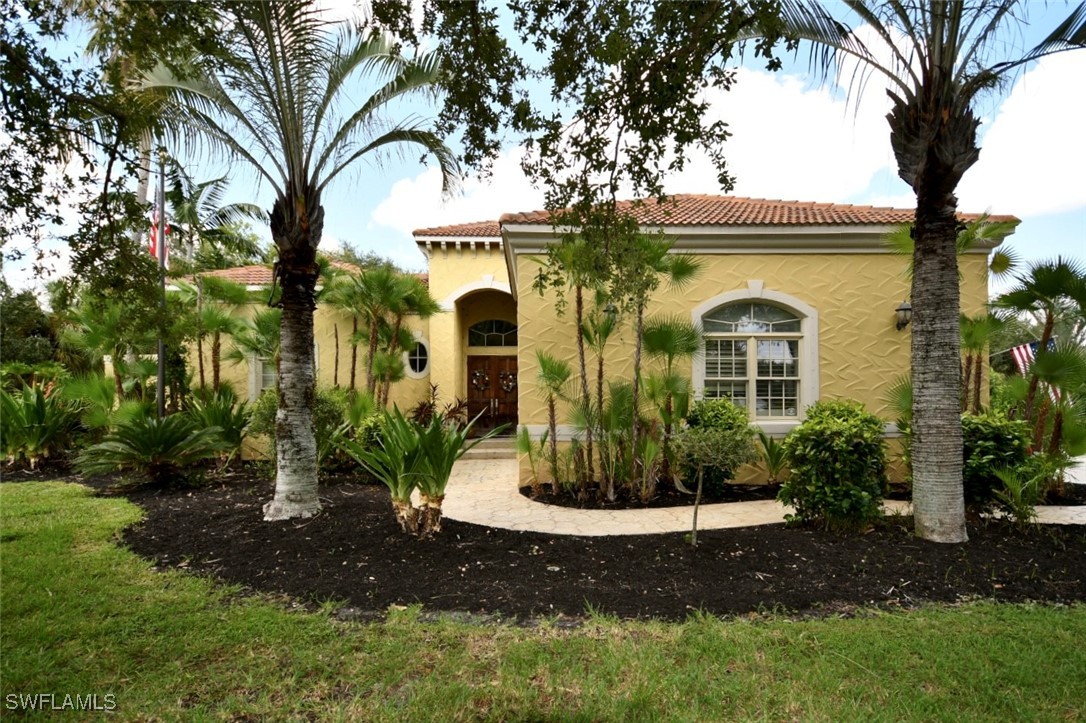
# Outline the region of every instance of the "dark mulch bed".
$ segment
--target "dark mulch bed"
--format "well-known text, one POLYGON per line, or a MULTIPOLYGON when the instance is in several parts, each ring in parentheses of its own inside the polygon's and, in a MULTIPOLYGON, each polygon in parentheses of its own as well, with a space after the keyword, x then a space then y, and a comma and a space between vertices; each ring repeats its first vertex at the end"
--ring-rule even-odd
POLYGON ((997 521, 972 523, 967 545, 942 545, 913 538, 910 518, 889 518, 866 534, 848 537, 778 525, 700 533, 697 551, 685 544, 683 534, 604 537, 573 537, 501 530, 446 520, 442 534, 424 542, 405 536, 394 522, 385 488, 344 482, 322 488, 323 514, 307 521, 265 523, 260 508, 272 496, 271 484, 237 473, 229 482, 190 492, 128 494, 147 511, 147 521, 126 531, 125 543, 163 567, 183 567, 258 591, 287 594, 308 602, 339 600, 365 617, 377 616, 390 605, 420 603, 428 611, 452 611, 520 618, 544 615, 582 616, 588 607, 616 616, 681 619, 698 609, 722 616, 772 610, 801 615, 837 615, 862 606, 910 606, 930 601, 953 602, 979 597, 1008 601, 1086 602, 1086 528, 1038 526, 1023 531, 997 521))

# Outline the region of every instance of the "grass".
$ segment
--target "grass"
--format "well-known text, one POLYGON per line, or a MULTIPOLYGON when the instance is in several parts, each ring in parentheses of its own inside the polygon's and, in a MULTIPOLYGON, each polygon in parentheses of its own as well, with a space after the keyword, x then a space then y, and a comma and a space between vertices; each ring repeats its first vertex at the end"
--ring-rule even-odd
POLYGON ((872 613, 856 618, 796 622, 779 617, 726 621, 696 615, 682 625, 620 622, 594 614, 580 630, 545 623, 536 628, 420 622, 418 609, 395 610, 385 624, 345 624, 332 621, 328 611, 304 612, 283 601, 239 595, 238 591, 178 571, 162 572, 115 544, 120 529, 140 519, 139 509, 123 500, 93 498, 85 488, 55 482, 0 485, 0 709, 8 713, 12 694, 54 693, 58 705, 64 695, 112 694, 118 719, 523 720, 723 720, 727 719, 878 720, 1086 719, 1086 607, 1011 606, 979 603, 900 613, 872 613))

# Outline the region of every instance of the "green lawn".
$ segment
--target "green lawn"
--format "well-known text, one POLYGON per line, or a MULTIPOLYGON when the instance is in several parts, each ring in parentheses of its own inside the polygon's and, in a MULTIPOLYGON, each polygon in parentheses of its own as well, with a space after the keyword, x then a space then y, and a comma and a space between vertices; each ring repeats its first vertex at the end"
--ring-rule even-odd
POLYGON ((7 717, 15 696, 51 692, 60 706, 64 695, 112 694, 118 719, 521 720, 723 720, 730 719, 869 720, 1086 719, 1086 607, 1060 608, 982 604, 905 613, 873 613, 860 619, 795 622, 782 619, 725 622, 697 617, 681 625, 621 622, 597 618, 574 632, 546 624, 534 629, 419 622, 414 609, 394 613, 387 624, 340 624, 325 614, 291 611, 288 603, 238 596, 237 591, 177 572, 155 573, 148 563, 114 545, 120 530, 141 517, 137 507, 118 499, 94 499, 84 487, 54 483, 0 485, 0 715, 7 717))

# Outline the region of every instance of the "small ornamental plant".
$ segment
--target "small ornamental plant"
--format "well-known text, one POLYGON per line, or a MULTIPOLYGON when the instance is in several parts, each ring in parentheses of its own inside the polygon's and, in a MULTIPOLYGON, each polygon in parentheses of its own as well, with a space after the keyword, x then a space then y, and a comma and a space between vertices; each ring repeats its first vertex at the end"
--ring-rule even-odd
MULTIPOLYGON (((700 468, 703 478, 705 493, 716 496, 723 494, 728 483, 742 464, 757 461, 757 449, 754 442, 755 429, 750 425, 747 411, 727 399, 704 399, 694 403, 686 419, 690 432, 684 432, 691 440, 698 438, 699 443, 692 446, 701 447, 700 438, 711 439, 717 448, 712 464, 698 464, 697 455, 676 451, 676 463, 687 486, 696 482, 700 468)), ((681 445, 676 441, 676 449, 681 445)))
POLYGON ((790 477, 781 487, 777 500, 795 507, 795 514, 785 516, 789 522, 812 525, 839 532, 863 530, 881 516, 881 502, 887 486, 887 462, 882 421, 856 401, 819 401, 807 409, 806 420, 793 430, 783 443, 790 465, 790 477))
POLYGON ((345 437, 338 439, 339 448, 352 458, 370 474, 388 487, 395 516, 403 531, 418 538, 427 538, 441 530, 442 506, 454 463, 467 451, 480 442, 503 430, 501 426, 470 442, 466 441, 474 421, 462 426, 454 419, 447 419, 440 413, 434 413, 425 425, 404 416, 396 407, 390 412, 385 412, 377 445, 368 444, 345 437), (410 497, 418 490, 420 506, 414 506, 410 497))

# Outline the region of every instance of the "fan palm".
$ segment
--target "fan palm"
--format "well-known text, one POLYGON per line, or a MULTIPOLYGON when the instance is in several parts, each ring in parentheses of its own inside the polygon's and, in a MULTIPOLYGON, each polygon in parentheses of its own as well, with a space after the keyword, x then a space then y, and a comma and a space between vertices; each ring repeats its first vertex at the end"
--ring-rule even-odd
POLYGON ((642 334, 645 353, 652 359, 664 359, 664 380, 663 384, 664 406, 663 418, 664 422, 663 459, 665 473, 669 468, 670 439, 672 435, 674 418, 674 402, 677 394, 688 388, 688 380, 677 375, 675 371, 675 363, 680 359, 691 359, 701 351, 702 339, 700 330, 690 321, 676 316, 668 316, 651 319, 645 324, 642 334))
POLYGON ((317 452, 312 423, 315 288, 319 272, 316 253, 325 222, 321 197, 331 182, 357 161, 402 144, 419 146, 437 159, 447 191, 459 172, 453 155, 436 136, 414 122, 395 124, 387 119, 388 106, 399 98, 432 92, 441 75, 437 55, 427 53, 411 61, 400 54, 394 37, 377 32, 364 36, 346 24, 330 24, 310 2, 287 0, 280 2, 231 3, 225 56, 211 73, 197 71, 181 79, 158 68, 146 83, 170 92, 179 125, 215 143, 253 169, 274 190, 275 200, 270 213, 270 231, 278 253, 274 277, 281 290, 278 304, 282 309, 276 487, 274 499, 264 507, 266 521, 312 516, 321 509, 317 491, 317 452), (368 73, 380 78, 377 90, 346 114, 339 113, 357 78, 368 73))
POLYGON ((1020 0, 923 0, 844 0, 845 4, 881 39, 890 58, 886 60, 866 45, 855 32, 817 6, 796 2, 785 8, 787 32, 816 44, 815 60, 827 71, 838 57, 858 60, 861 73, 876 72, 888 81, 890 139, 900 176, 916 193, 912 293, 913 312, 911 366, 914 386, 913 443, 914 518, 916 535, 929 540, 952 543, 967 540, 962 489, 962 444, 959 397, 960 388, 959 289, 956 253, 958 226, 956 189, 965 172, 978 160, 977 129, 980 122, 973 109, 977 99, 1022 65, 1046 55, 1086 45, 1086 3, 1079 5, 1042 43, 1011 60, 994 62, 992 54, 1006 47, 1000 34, 1019 21, 1020 0))
POLYGON ((972 317, 961 314, 960 319, 961 344, 965 355, 961 402, 961 412, 970 411, 975 414, 981 414, 981 392, 984 369, 987 364, 986 351, 993 335, 998 331, 1002 324, 1000 317, 985 312, 972 317))
POLYGON ((567 398, 567 385, 572 374, 570 365, 546 352, 536 351, 538 367, 537 377, 547 404, 549 445, 548 461, 551 469, 551 482, 553 491, 557 494, 559 481, 557 438, 557 400, 567 398))
MULTIPOLYGON (((201 268, 200 261, 218 255, 232 266, 252 263, 259 257, 260 249, 254 240, 233 231, 237 224, 247 221, 267 222, 267 216, 260 207, 250 203, 222 203, 228 184, 228 177, 222 177, 198 183, 189 177, 181 167, 175 165, 170 175, 170 185, 166 192, 166 199, 170 208, 173 225, 171 229, 171 256, 175 261, 182 260, 184 266, 201 268)), ((175 263, 173 272, 183 270, 175 263)))

